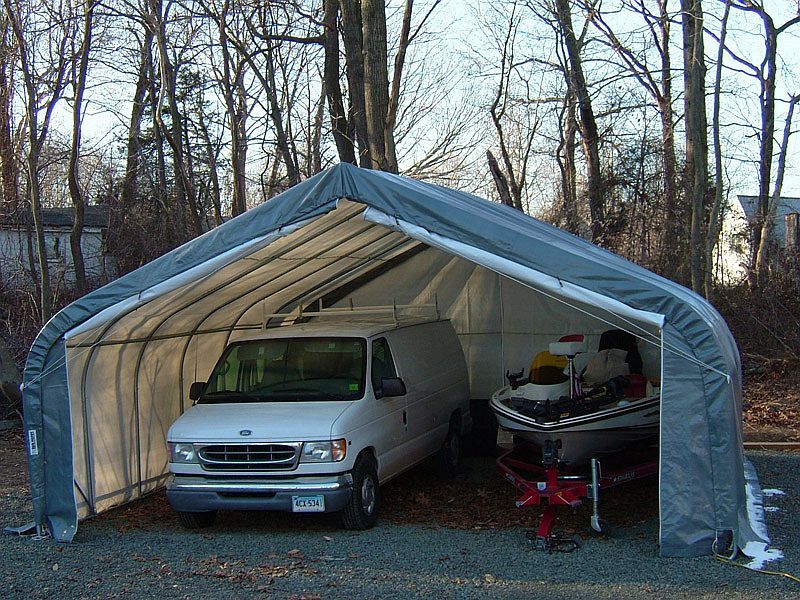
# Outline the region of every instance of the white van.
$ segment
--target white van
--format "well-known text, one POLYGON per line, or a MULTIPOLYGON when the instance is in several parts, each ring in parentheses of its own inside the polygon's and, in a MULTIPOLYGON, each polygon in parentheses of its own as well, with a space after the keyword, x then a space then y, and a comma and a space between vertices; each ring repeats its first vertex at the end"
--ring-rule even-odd
POLYGON ((449 320, 409 324, 335 321, 277 327, 228 345, 207 381, 192 384, 189 397, 196 402, 171 427, 168 433, 171 478, 167 486, 167 495, 182 524, 193 529, 213 524, 218 509, 306 512, 341 512, 346 527, 364 530, 376 523, 379 485, 437 453, 443 471, 454 472, 461 456, 461 437, 471 429, 468 375, 461 346, 449 320))

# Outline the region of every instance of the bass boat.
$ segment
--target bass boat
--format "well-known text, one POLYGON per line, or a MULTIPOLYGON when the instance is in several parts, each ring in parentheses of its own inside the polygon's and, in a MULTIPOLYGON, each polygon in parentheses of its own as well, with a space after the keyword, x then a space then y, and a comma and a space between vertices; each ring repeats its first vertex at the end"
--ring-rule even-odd
POLYGON ((643 375, 637 374, 615 376, 602 385, 582 389, 579 375, 574 372, 573 360, 578 353, 586 350, 580 335, 571 338, 580 337, 581 341, 557 342, 550 345, 550 355, 567 357, 568 371, 566 381, 545 384, 533 383, 520 383, 514 375, 509 376, 510 384, 496 391, 491 397, 490 404, 500 426, 517 437, 542 447, 557 449, 559 462, 575 466, 588 462, 592 457, 619 452, 636 443, 656 439, 659 431, 660 389, 652 386, 643 375))

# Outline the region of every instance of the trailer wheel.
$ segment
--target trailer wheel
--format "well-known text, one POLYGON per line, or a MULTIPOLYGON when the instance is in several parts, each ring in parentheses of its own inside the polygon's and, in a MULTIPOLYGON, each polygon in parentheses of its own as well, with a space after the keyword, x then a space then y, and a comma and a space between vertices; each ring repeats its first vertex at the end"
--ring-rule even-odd
POLYGON ((376 465, 373 458, 368 455, 363 455, 358 458, 352 471, 353 483, 353 489, 351 497, 341 514, 344 526, 348 529, 355 530, 365 530, 373 527, 377 520, 378 498, 378 481, 376 465))
POLYGON ((447 477, 451 477, 457 474, 459 470, 462 456, 462 441, 460 433, 460 425, 457 419, 451 420, 448 432, 442 447, 437 456, 438 467, 441 474, 447 477))
POLYGON ((184 527, 188 529, 200 529, 210 527, 215 523, 217 515, 217 510, 212 511, 202 512, 187 512, 181 511, 177 513, 179 523, 184 527))

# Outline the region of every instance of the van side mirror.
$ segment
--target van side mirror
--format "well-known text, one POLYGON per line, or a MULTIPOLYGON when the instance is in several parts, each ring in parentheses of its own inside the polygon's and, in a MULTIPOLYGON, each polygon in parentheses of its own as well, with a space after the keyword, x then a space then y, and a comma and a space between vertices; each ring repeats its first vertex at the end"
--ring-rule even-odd
POLYGON ((391 397, 404 396, 407 391, 404 383, 401 378, 396 377, 392 378, 384 377, 381 380, 381 387, 382 397, 391 397))
POLYGON ((206 385, 206 382, 193 382, 190 387, 189 392, 189 400, 195 401, 199 399, 206 385))

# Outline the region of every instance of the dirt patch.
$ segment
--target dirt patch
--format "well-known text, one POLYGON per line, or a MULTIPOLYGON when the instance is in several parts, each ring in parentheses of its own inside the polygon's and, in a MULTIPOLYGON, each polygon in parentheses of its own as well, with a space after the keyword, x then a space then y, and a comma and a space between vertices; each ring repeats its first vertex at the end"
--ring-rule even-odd
MULTIPOLYGON (((461 474, 450 480, 443 480, 429 464, 413 470, 382 487, 383 501, 382 516, 392 522, 423 524, 458 529, 502 529, 510 527, 535 528, 541 515, 541 506, 518 510, 515 505, 517 494, 514 488, 497 473, 492 459, 474 459, 469 461, 461 474)), ((800 441, 800 362, 751 358, 745 359, 744 422, 745 441, 800 441)), ((615 525, 629 526, 655 516, 657 509, 657 486, 655 477, 606 491, 603 498, 603 516, 615 525)), ((0 431, 0 498, 28 493, 27 459, 25 455, 24 436, 20 430, 0 431)), ((176 519, 163 491, 117 509, 100 518, 109 519, 120 532, 132 529, 148 529, 176 519)), ((590 512, 590 503, 585 503, 575 511, 560 511, 558 528, 567 532, 585 532, 590 512)))
MULTIPOLYGON (((520 509, 515 504, 518 495, 514 487, 497 473, 493 459, 472 459, 466 463, 463 473, 450 480, 443 480, 433 468, 426 466, 418 468, 391 482, 383 488, 382 516, 394 522, 401 523, 427 524, 458 529, 500 529, 516 527, 533 528, 537 527, 543 510, 542 506, 531 506, 520 509)), ((657 478, 651 477, 603 491, 602 516, 616 526, 628 527, 657 516, 658 495, 657 478)), ((591 507, 591 502, 585 502, 575 510, 559 509, 556 529, 568 533, 587 533, 591 507)))
POLYGON ((745 355, 743 362, 744 382, 744 393, 743 430, 745 441, 800 441, 800 360, 772 359, 756 355, 745 355))
POLYGON ((0 433, 0 483, 0 497, 14 494, 27 493, 28 489, 28 480, 27 461, 23 433, 19 430, 5 430, 0 433))

